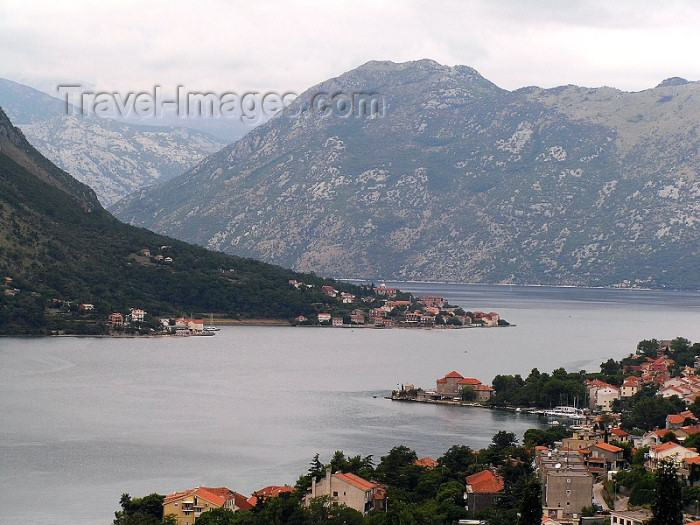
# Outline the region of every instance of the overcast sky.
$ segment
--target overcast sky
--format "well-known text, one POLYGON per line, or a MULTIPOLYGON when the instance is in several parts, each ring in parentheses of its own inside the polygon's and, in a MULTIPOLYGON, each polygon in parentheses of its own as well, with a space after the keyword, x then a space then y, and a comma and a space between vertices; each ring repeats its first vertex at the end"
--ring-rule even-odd
POLYGON ((0 76, 48 91, 58 83, 79 83, 108 91, 139 91, 157 84, 167 87, 180 84, 189 89, 243 92, 252 90, 300 93, 312 85, 375 59, 399 62, 428 58, 447 65, 469 65, 506 90, 532 85, 544 87, 571 84, 593 87, 608 85, 631 91, 647 89, 672 76, 700 80, 700 1, 621 0, 595 1, 554 0, 374 1, 313 0, 268 2, 260 0, 241 2, 219 0, 130 2, 30 1, 0 0, 0 76))

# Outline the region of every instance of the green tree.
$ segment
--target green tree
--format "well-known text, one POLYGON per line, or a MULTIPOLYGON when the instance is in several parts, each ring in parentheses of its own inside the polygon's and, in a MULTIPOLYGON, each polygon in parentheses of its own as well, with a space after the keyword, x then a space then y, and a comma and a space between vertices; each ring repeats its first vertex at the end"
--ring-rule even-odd
POLYGON ((463 481, 467 474, 469 467, 475 463, 476 459, 475 455, 470 447, 463 445, 453 445, 437 460, 440 464, 439 468, 448 480, 463 481))
POLYGON ((610 358, 605 362, 601 363, 600 366, 601 373, 607 376, 611 376, 619 374, 622 372, 622 365, 614 360, 615 359, 610 358))
POLYGON ((518 521, 518 525, 541 525, 542 519, 542 508, 541 487, 539 481, 536 477, 532 476, 524 485, 523 494, 519 510, 520 516, 518 521))
POLYGON ((376 473, 379 479, 392 485, 396 488, 413 490, 417 484, 423 469, 413 463, 417 460, 417 455, 414 451, 403 445, 399 445, 391 449, 387 455, 381 457, 381 460, 376 469, 376 473))
POLYGON ((473 386, 469 385, 465 385, 460 388, 460 396, 462 401, 473 401, 477 398, 477 394, 473 386))
POLYGON ((132 499, 129 494, 123 493, 120 499, 121 511, 116 511, 113 525, 161 525, 163 522, 163 506, 164 496, 154 493, 141 498, 132 499))
POLYGON ((637 353, 646 357, 650 357, 655 358, 657 355, 659 344, 658 340, 654 339, 644 340, 640 341, 637 345, 637 353))
POLYGON ((462 326, 463 322, 457 317, 455 316, 451 316, 447 319, 446 324, 452 326, 462 326))
POLYGON ((650 525, 683 525, 682 500, 682 493, 681 486, 675 464, 672 460, 662 460, 659 464, 655 474, 656 482, 656 487, 651 507, 653 515, 650 521, 650 525))

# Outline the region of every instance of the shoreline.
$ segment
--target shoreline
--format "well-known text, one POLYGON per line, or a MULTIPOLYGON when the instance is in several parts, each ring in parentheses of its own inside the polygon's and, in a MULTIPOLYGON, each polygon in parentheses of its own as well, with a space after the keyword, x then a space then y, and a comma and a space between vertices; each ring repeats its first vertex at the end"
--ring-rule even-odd
MULTIPOLYGON (((250 319, 246 320, 224 319, 214 320, 214 324, 221 326, 247 326, 270 327, 315 328, 336 329, 340 328, 345 329, 408 330, 465 330, 491 328, 506 328, 517 327, 516 324, 488 327, 475 325, 463 326, 445 326, 403 325, 390 327, 376 326, 371 324, 334 326, 324 325, 293 325, 288 320, 272 319, 250 319)), ((143 338, 166 337, 184 337, 172 334, 157 333, 151 334, 118 334, 0 334, 0 338, 5 337, 80 337, 103 338, 143 338)), ((192 334, 185 337, 202 337, 202 334, 192 334)))

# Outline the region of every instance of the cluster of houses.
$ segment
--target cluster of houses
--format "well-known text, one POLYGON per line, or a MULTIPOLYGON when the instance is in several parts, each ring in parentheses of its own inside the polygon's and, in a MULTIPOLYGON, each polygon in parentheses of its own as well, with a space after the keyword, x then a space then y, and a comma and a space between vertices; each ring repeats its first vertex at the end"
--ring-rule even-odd
MULTIPOLYGON (((624 449, 616 444, 632 443, 634 448, 649 447, 644 467, 651 472, 655 472, 662 461, 672 461, 684 483, 691 484, 700 478, 700 455, 694 447, 683 447, 683 441, 689 436, 700 432, 697 419, 690 411, 668 415, 665 429, 659 429, 646 433, 642 436, 632 436, 619 427, 610 429, 597 426, 582 426, 571 437, 563 439, 555 448, 537 447, 535 465, 542 485, 543 514, 550 524, 577 524, 583 507, 589 507, 593 499, 593 486, 598 476, 608 477, 628 467, 624 457, 624 449), (678 442, 665 441, 672 432, 678 442)), ((610 510, 611 523, 626 525, 642 525, 651 515, 650 510, 610 510)))
MULTIPOLYGON (((180 317, 173 319, 164 318, 160 319, 160 334, 180 336, 203 335, 208 334, 203 319, 193 319, 180 317)), ((109 315, 108 319, 108 323, 110 331, 121 331, 126 327, 144 322, 147 312, 141 309, 135 308, 131 308, 129 314, 123 314, 119 312, 115 312, 109 315)))
POLYGON ((408 383, 395 391, 392 395, 392 399, 397 399, 401 400, 405 399, 422 402, 445 402, 449 403, 462 401, 465 389, 472 393, 470 401, 483 402, 490 400, 494 393, 494 389, 475 378, 464 377, 456 371, 452 371, 443 377, 436 380, 436 385, 434 390, 428 390, 416 389, 413 384, 408 383))
POLYGON ((668 398, 675 395, 685 402, 686 406, 694 402, 700 395, 700 376, 695 373, 700 366, 700 362, 696 363, 696 367, 683 367, 680 376, 672 377, 669 373, 669 368, 675 363, 673 359, 663 356, 655 358, 639 356, 639 365, 630 366, 629 370, 640 374, 627 376, 620 387, 609 384, 599 380, 587 381, 586 385, 587 389, 590 409, 608 412, 612 411, 612 404, 615 400, 629 398, 635 395, 645 384, 653 384, 658 386, 658 395, 668 398))
MULTIPOLYGON (((470 316, 457 307, 448 307, 448 302, 443 297, 432 295, 422 296, 415 301, 395 299, 399 291, 382 283, 374 290, 375 296, 362 297, 359 302, 354 294, 339 291, 330 286, 324 286, 320 289, 328 296, 336 298, 343 304, 352 304, 360 302, 370 303, 379 300, 383 302, 382 306, 370 308, 355 308, 347 316, 333 315, 327 312, 321 312, 315 315, 317 323, 334 327, 353 326, 367 326, 389 328, 397 326, 410 327, 434 327, 440 320, 447 326, 481 326, 490 327, 499 325, 500 315, 496 312, 475 312, 470 316)), ((306 315, 300 315, 295 318, 296 324, 311 324, 315 321, 306 315)), ((314 286, 290 279, 289 284, 297 288, 314 286)))
MULTIPOLYGON (((596 500, 593 489, 596 479, 605 478, 628 467, 622 445, 630 442, 634 448, 649 447, 644 467, 651 472, 656 471, 662 461, 672 461, 684 483, 696 483, 700 478, 700 455, 695 448, 683 446, 684 439, 700 432, 698 418, 688 410, 667 416, 665 428, 648 432, 641 436, 633 436, 614 424, 615 415, 604 414, 575 428, 573 435, 558 442, 552 447, 538 446, 535 450, 534 467, 542 488, 542 523, 548 525, 572 525, 582 523, 596 523, 595 518, 581 518, 582 511, 596 500)), ((210 509, 223 507, 236 511, 249 510, 257 501, 292 491, 292 487, 270 486, 255 492, 249 499, 226 488, 199 487, 167 496, 164 502, 164 514, 176 514, 178 525, 193 525, 195 518, 210 509)), ((386 509, 386 487, 372 480, 366 480, 352 473, 332 472, 328 469, 323 477, 313 478, 302 501, 307 507, 316 497, 327 496, 331 502, 348 506, 366 515, 369 511, 386 509)), ((490 505, 497 505, 505 490, 505 481, 494 468, 488 468, 466 477, 464 481, 465 507, 472 518, 490 505)), ((470 388, 482 402, 492 397, 493 389, 475 378, 464 377, 455 370, 436 380, 435 390, 421 392, 408 383, 399 390, 427 401, 453 401, 460 398, 464 388, 470 388)), ((641 525, 652 516, 649 510, 620 510, 608 509, 611 525, 641 525)), ((599 411, 608 406, 608 398, 615 397, 604 382, 589 381, 588 387, 599 411)), ((439 468, 439 463, 430 457, 414 461, 416 465, 428 469, 439 468)), ((605 502, 598 500, 602 507, 607 508, 605 502)))
MULTIPOLYGON (((145 319, 146 313, 143 309, 131 308, 129 314, 124 315, 124 314, 117 312, 111 313, 108 318, 108 324, 111 331, 120 330, 129 325, 135 323, 142 323, 145 319)), ((86 305, 92 307, 94 310, 94 305, 86 305)), ((86 306, 85 304, 80 306, 86 306)))
POLYGON ((290 486, 269 486, 254 492, 249 498, 226 487, 198 487, 167 495, 163 502, 163 515, 173 515, 176 519, 177 525, 193 525, 196 519, 204 512, 220 508, 228 509, 234 512, 251 510, 259 500, 264 501, 269 498, 276 497, 285 492, 293 492, 294 488, 290 486))
MULTIPOLYGON (((164 255, 160 253, 154 255, 149 248, 144 248, 140 250, 139 254, 143 257, 147 258, 159 263, 167 264, 171 264, 173 261, 172 257, 164 255)), ((171 246, 165 245, 160 247, 161 251, 167 250, 171 248, 171 246)))
MULTIPOLYGON (((195 521, 202 513, 219 508, 224 508, 236 512, 250 510, 261 500, 277 497, 281 494, 293 492, 293 486, 269 486, 254 492, 249 498, 226 487, 198 487, 166 495, 163 504, 163 515, 174 515, 178 525, 193 525, 195 521)), ((345 505, 358 511, 365 515, 373 509, 385 509, 386 499, 385 487, 375 482, 366 480, 352 473, 332 472, 328 468, 323 478, 314 477, 302 501, 302 505, 309 506, 314 498, 325 496, 334 504, 345 505)), ((431 459, 434 465, 438 463, 431 459)))
POLYGON ((205 333, 204 319, 192 319, 180 317, 175 319, 160 319, 160 323, 161 329, 164 333, 179 336, 204 335, 205 333))
MULTIPOLYGON (((605 425, 581 425, 572 436, 556 443, 554 447, 538 446, 535 450, 534 467, 542 488, 543 525, 571 525, 595 521, 580 521, 583 508, 592 506, 594 499, 593 488, 597 478, 609 476, 627 467, 623 448, 615 444, 631 442, 636 447, 649 446, 645 468, 654 472, 662 460, 673 461, 684 481, 700 479, 700 455, 695 449, 683 447, 682 442, 685 436, 700 432, 697 419, 689 411, 667 417, 667 428, 635 437, 620 428, 601 428, 605 425), (669 432, 674 432, 681 443, 661 442, 669 432)), ((249 498, 224 487, 215 488, 199 487, 168 495, 163 504, 164 515, 175 514, 178 525, 193 525, 196 518, 203 512, 221 507, 236 511, 250 510, 259 499, 275 497, 284 492, 292 492, 294 488, 287 486, 269 486, 256 492, 249 498)), ((386 510, 386 486, 371 480, 364 479, 352 473, 334 472, 327 468, 324 477, 313 477, 301 503, 308 507, 314 498, 325 496, 333 503, 350 507, 365 515, 373 510, 386 510)), ((464 478, 465 507, 472 518, 488 506, 497 505, 504 492, 505 482, 494 468, 487 468, 464 478)), ((610 523, 618 525, 642 525, 651 515, 649 510, 610 510, 610 523)), ((453 372, 436 381, 436 389, 442 396, 450 396, 461 386, 481 383, 453 372)), ((431 458, 422 458, 413 463, 427 469, 439 468, 439 462, 431 458)))

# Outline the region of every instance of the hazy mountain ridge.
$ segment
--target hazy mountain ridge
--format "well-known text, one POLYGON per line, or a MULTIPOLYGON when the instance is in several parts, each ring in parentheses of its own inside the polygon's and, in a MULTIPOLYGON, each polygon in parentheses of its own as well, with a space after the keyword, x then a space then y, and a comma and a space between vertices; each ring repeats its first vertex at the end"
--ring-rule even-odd
POLYGON ((103 203, 110 204, 135 190, 176 176, 223 147, 227 142, 205 133, 187 128, 153 126, 130 124, 93 116, 79 116, 76 110, 67 116, 65 102, 29 87, 0 78, 0 104, 14 123, 20 127, 29 141, 44 155, 57 165, 94 189, 103 203))
POLYGON ((171 182, 130 196, 112 209, 121 219, 213 248, 329 275, 464 281, 599 285, 638 280, 644 285, 699 286, 698 263, 700 213, 698 171, 698 83, 672 82, 638 93, 626 93, 610 88, 526 88, 511 92, 499 88, 468 67, 448 67, 426 60, 408 63, 372 62, 307 90, 298 101, 306 109, 298 119, 279 115, 171 182), (375 118, 321 118, 308 107, 315 92, 376 92, 384 96, 386 116, 375 118))

